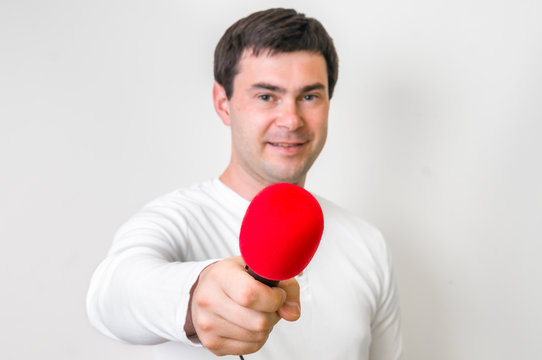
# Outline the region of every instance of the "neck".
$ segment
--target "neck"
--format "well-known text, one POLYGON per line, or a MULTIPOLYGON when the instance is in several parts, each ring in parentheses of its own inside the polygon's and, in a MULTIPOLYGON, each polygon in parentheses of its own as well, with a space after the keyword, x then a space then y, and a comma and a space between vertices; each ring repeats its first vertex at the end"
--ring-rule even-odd
MULTIPOLYGON (((222 182, 237 193, 242 197, 250 201, 262 190, 266 187, 275 183, 282 182, 280 181, 275 181, 256 178, 243 171, 233 171, 231 167, 228 167, 219 178, 222 182)), ((305 177, 294 183, 295 184, 302 187, 304 187, 305 177)))

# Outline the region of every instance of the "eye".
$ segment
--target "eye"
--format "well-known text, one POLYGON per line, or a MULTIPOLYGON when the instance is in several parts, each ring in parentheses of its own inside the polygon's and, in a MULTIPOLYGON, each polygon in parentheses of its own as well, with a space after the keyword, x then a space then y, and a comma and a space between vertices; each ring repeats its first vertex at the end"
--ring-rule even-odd
POLYGON ((312 94, 308 94, 303 96, 303 100, 308 101, 313 101, 317 99, 318 97, 318 95, 312 94))
POLYGON ((258 98, 263 101, 268 102, 272 100, 273 100, 273 96, 269 94, 260 94, 262 95, 258 95, 258 98))

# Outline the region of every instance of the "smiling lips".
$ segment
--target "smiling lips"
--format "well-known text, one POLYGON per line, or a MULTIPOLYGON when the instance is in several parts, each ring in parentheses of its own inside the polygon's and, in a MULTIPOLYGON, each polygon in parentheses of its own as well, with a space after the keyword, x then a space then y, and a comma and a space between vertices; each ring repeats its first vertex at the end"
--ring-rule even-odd
POLYGON ((301 146, 305 143, 279 143, 269 142, 269 144, 273 146, 280 147, 288 148, 301 146))
POLYGON ((268 146, 269 145, 279 153, 283 155, 290 156, 298 155, 304 148, 304 146, 307 142, 302 141, 300 142, 267 142, 268 146))

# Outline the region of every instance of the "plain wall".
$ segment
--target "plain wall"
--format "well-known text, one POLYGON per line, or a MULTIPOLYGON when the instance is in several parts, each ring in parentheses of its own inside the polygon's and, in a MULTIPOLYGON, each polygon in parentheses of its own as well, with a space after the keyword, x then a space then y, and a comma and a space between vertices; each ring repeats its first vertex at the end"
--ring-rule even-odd
POLYGON ((212 56, 216 42, 229 24, 252 11, 275 6, 293 7, 321 20, 335 40, 341 61, 339 80, 332 103, 327 146, 308 177, 307 188, 355 212, 380 227, 392 249, 400 292, 407 356, 419 360, 539 359, 542 352, 542 266, 539 260, 542 250, 542 142, 542 1, 445 1, 196 1, 4 1, 0 2, 0 351, 1 359, 150 359, 150 348, 116 343, 93 330, 86 319, 85 297, 90 276, 110 246, 115 229, 145 203, 166 192, 219 175, 229 160, 229 129, 223 126, 211 107, 212 56))

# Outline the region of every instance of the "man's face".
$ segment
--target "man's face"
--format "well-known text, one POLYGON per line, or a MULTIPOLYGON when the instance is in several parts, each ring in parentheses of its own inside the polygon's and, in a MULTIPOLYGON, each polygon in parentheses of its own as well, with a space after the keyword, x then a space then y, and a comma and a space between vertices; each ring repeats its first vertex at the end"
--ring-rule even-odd
POLYGON ((255 56, 248 52, 240 59, 239 71, 234 80, 232 98, 223 101, 225 112, 220 115, 224 123, 231 126, 232 136, 232 155, 231 162, 227 170, 230 174, 263 186, 278 182, 287 182, 303 185, 306 174, 324 146, 327 134, 327 123, 329 107, 327 72, 325 59, 319 54, 303 51, 288 53, 281 53, 270 56, 265 54, 255 56))

